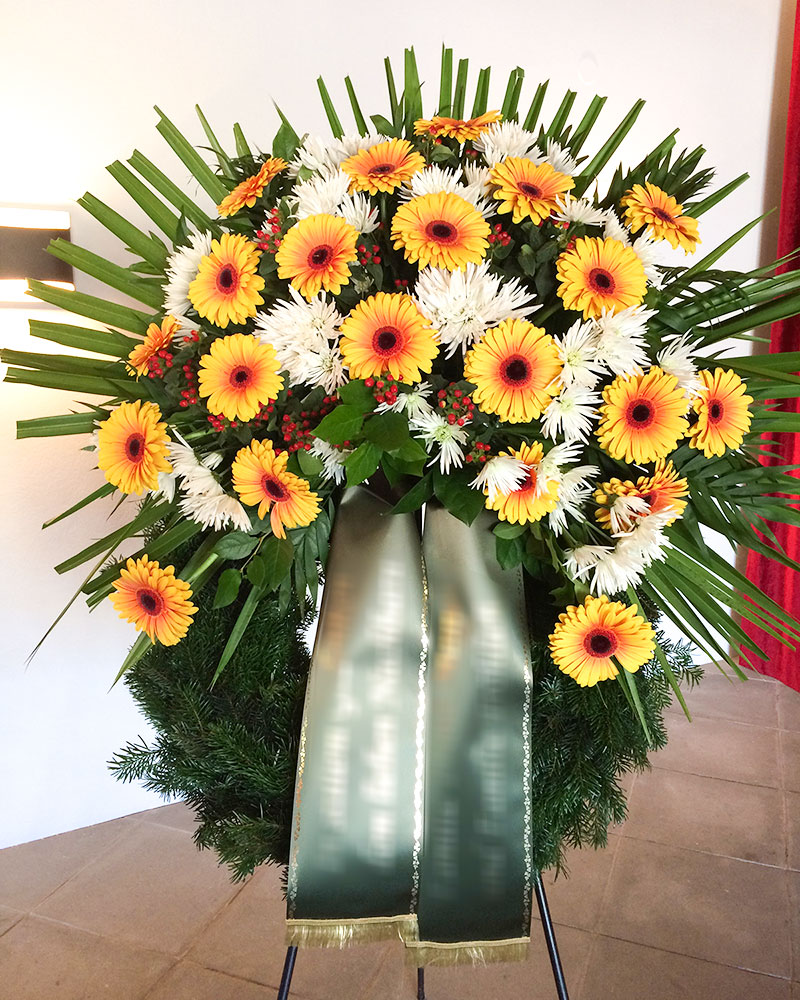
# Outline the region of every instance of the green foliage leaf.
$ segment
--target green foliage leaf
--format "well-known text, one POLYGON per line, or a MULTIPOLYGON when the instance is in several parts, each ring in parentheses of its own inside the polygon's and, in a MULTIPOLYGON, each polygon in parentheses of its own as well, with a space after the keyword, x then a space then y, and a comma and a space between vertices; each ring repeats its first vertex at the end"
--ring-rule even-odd
POLYGON ((339 388, 338 393, 342 402, 362 413, 367 413, 374 409, 376 405, 375 397, 373 390, 369 388, 360 380, 352 380, 339 388))
POLYGON ((361 444, 345 461, 348 486, 355 486, 367 479, 377 470, 382 453, 380 447, 368 441, 361 444))
POLYGON ((363 412, 357 407, 346 404, 342 404, 327 414, 313 432, 315 436, 332 444, 340 445, 357 437, 361 432, 364 422, 363 412))
POLYGON ((243 559, 252 553, 258 544, 258 538, 241 531, 232 531, 219 538, 214 547, 214 551, 220 556, 227 559, 243 559))
POLYGON ((395 504, 390 513, 397 514, 412 512, 418 509, 434 495, 433 473, 428 473, 417 483, 395 504))
POLYGON ((259 557, 263 563, 265 575, 264 586, 265 590, 273 590, 277 588, 289 572, 294 558, 294 546, 289 538, 280 539, 272 535, 263 543, 259 557))
POLYGON ((238 596, 242 580, 242 576, 239 570, 229 567, 220 574, 213 603, 213 608, 216 609, 227 607, 235 601, 238 596))
POLYGON ((471 472, 458 470, 445 474, 437 467, 433 474, 434 493, 438 500, 456 517, 468 525, 472 523, 484 508, 485 498, 482 492, 469 486, 469 482, 473 477, 471 472))
POLYGON ((403 414, 390 411, 372 416, 366 424, 364 434, 365 438, 383 450, 392 452, 402 448, 410 439, 408 420, 403 414))

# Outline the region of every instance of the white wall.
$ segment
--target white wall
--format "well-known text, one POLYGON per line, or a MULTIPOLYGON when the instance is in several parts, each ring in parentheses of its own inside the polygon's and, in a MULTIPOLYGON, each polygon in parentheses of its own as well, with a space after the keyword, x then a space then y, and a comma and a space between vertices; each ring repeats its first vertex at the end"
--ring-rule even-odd
MULTIPOLYGON (((415 43, 423 78, 429 80, 425 111, 434 111, 441 41, 472 60, 471 81, 482 64, 496 69, 492 104, 500 104, 507 72, 519 63, 529 73, 523 101, 541 78, 552 79, 546 113, 551 115, 566 87, 578 90, 580 113, 596 91, 610 97, 596 130, 599 142, 640 96, 649 104, 619 155, 632 162, 678 125, 686 145, 705 144, 723 182, 748 169, 753 180, 702 221, 703 240, 710 247, 778 200, 783 148, 783 124, 792 35, 794 0, 604 0, 577 0, 554 6, 541 0, 438 0, 408 0, 402 6, 236 2, 226 5, 195 0, 57 4, 31 0, 4 10, 0 78, 0 203, 64 205, 89 190, 124 213, 131 209, 126 197, 105 172, 104 165, 139 148, 179 181, 186 175, 154 129, 156 103, 199 144, 204 141, 192 109, 198 102, 220 135, 237 119, 252 142, 267 148, 279 122, 270 102, 275 98, 300 132, 326 128, 313 79, 322 73, 345 120, 343 76, 351 73, 366 113, 386 111, 382 58, 389 54, 400 69, 403 45, 415 43)), ((104 769, 113 750, 146 729, 121 686, 106 693, 132 634, 107 607, 91 615, 76 605, 27 671, 24 658, 81 580, 78 574, 57 578, 50 567, 107 529, 103 511, 92 509, 41 534, 40 523, 97 485, 99 475, 75 438, 13 442, 13 419, 68 410, 69 400, 60 394, 6 385, 0 386, 0 430, 4 571, 0 576, 0 847, 155 805, 142 790, 116 784, 104 769)), ((752 235, 729 257, 730 266, 749 268, 774 251, 775 227, 772 222, 762 236, 752 235)), ((73 240, 122 261, 114 241, 81 212, 74 212, 73 240)), ((27 340, 18 310, 0 309, 0 343, 23 348, 27 340)), ((93 291, 93 283, 82 279, 79 288, 93 291)))

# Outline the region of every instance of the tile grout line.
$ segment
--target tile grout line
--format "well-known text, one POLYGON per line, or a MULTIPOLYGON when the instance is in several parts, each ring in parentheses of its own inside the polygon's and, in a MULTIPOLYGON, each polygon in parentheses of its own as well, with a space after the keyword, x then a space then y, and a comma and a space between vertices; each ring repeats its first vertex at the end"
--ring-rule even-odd
MULTIPOLYGON (((722 853, 694 848, 672 842, 655 840, 648 837, 626 833, 622 830, 614 833, 615 836, 663 847, 668 847, 672 849, 698 854, 709 857, 716 857, 778 871, 798 871, 787 864, 772 864, 722 853)), ((789 852, 784 839, 784 857, 789 852)), ((785 817, 785 806, 782 806, 782 811, 785 817)))
POLYGON ((789 952, 790 974, 793 981, 800 971, 795 966, 795 946, 792 940, 792 932, 794 921, 792 915, 792 896, 789 873, 789 844, 788 811, 786 780, 786 767, 782 732, 779 732, 779 769, 782 793, 783 821, 784 849, 785 864, 784 891, 787 903, 787 911, 789 915, 789 952))

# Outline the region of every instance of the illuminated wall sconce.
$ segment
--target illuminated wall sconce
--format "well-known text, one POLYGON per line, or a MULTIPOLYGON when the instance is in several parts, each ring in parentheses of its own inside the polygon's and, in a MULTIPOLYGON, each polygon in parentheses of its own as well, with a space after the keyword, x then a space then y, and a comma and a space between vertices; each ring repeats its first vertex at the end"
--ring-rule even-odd
POLYGON ((0 306, 43 306, 25 293, 28 279, 37 279, 61 288, 74 289, 72 266, 45 252, 52 238, 70 239, 70 214, 64 210, 29 208, 14 206, 0 207, 0 306))

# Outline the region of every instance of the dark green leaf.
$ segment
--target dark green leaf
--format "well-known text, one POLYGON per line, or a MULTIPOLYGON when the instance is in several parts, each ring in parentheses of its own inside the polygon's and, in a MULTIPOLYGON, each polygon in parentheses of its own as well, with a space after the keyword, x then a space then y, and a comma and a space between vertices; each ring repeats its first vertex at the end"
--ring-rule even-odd
POLYGON ((366 439, 386 451, 394 451, 402 448, 410 438, 408 422, 403 414, 389 411, 371 417, 366 424, 364 434, 366 439))
POLYGON ((221 574, 218 581, 217 588, 213 603, 213 608, 217 609, 226 607, 235 601, 238 595, 242 580, 241 573, 236 569, 231 567, 224 570, 221 574))
POLYGON ((368 441, 361 444, 345 461, 345 465, 347 476, 347 486, 353 486, 357 485, 371 476, 377 470, 382 452, 378 446, 368 441))
POLYGON ((332 444, 342 444, 353 439, 359 435, 364 423, 363 412, 354 406, 344 404, 337 407, 324 417, 313 433, 317 437, 327 441, 332 444))
POLYGON ((232 559, 242 559, 251 554, 258 544, 258 538, 241 531, 232 531, 218 539, 213 550, 223 558, 232 559))

